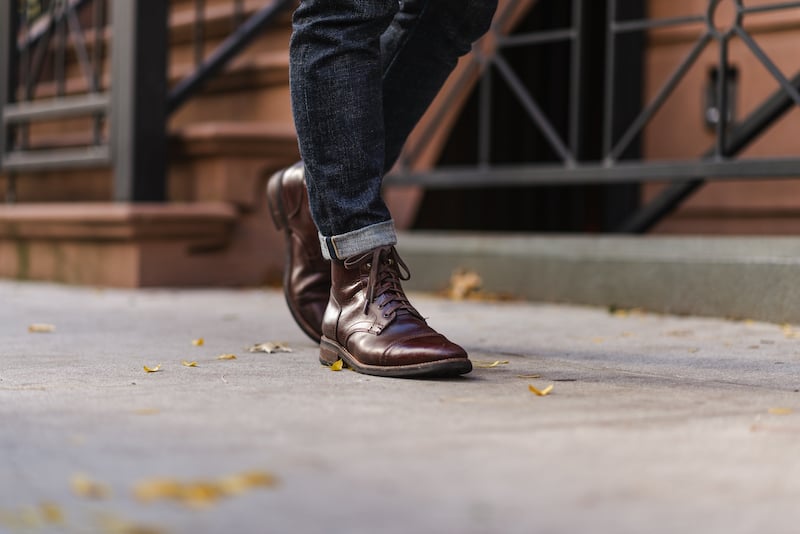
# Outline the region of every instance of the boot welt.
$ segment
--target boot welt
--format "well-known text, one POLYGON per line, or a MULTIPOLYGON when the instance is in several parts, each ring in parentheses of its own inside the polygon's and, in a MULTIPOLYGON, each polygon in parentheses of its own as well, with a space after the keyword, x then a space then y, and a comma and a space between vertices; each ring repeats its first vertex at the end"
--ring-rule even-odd
POLYGON ((453 358, 408 365, 386 366, 379 366, 362 363, 350 352, 335 341, 323 336, 320 342, 320 362, 328 367, 341 358, 347 366, 360 373, 377 376, 403 378, 444 377, 463 375, 469 373, 472 369, 472 364, 468 358, 453 358))

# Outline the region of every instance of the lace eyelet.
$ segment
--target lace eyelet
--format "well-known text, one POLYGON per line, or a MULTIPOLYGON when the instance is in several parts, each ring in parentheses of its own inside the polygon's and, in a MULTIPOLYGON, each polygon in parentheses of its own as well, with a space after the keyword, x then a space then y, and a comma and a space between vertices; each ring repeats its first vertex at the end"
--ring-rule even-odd
POLYGON ((383 318, 388 319, 389 317, 389 315, 385 313, 383 314, 383 318))

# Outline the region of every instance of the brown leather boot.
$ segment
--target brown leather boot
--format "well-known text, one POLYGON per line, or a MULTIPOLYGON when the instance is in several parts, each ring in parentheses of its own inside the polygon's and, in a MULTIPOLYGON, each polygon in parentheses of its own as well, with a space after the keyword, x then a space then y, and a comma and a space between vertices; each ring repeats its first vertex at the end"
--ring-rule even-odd
POLYGON ((354 370, 366 374, 394 377, 454 376, 471 372, 472 365, 465 351, 428 326, 425 320, 409 302, 401 286, 401 280, 409 279, 409 272, 393 247, 383 247, 357 257, 332 262, 332 286, 330 300, 323 321, 320 360, 324 365, 330 365, 341 359, 354 370))
POLYGON ((301 162, 271 176, 267 185, 267 196, 272 217, 277 228, 284 231, 286 238, 285 266, 283 281, 284 294, 290 311, 296 322, 305 333, 316 342, 320 341, 322 320, 329 298, 331 283, 331 273, 330 262, 322 256, 316 227, 310 215, 307 192, 304 177, 304 166, 301 162))

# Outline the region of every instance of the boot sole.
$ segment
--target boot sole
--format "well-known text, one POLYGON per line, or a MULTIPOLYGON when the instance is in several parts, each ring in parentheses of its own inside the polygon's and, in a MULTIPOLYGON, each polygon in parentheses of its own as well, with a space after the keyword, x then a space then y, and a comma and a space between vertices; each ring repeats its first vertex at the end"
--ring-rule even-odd
POLYGON ((448 377, 457 376, 469 373, 472 369, 472 363, 467 358, 454 358, 410 365, 396 366, 376 366, 362 363, 346 349, 331 339, 323 336, 320 342, 320 362, 328 367, 340 359, 349 367, 355 371, 364 374, 376 376, 400 378, 419 378, 448 377))
POLYGON ((319 344, 322 334, 306 322, 294 308, 290 297, 289 286, 293 267, 291 250, 292 246, 291 242, 292 238, 287 215, 282 200, 282 182, 285 169, 273 174, 268 181, 266 194, 270 213, 276 229, 284 232, 285 240, 285 266, 283 276, 283 291, 287 306, 293 318, 302 331, 315 342, 319 344))

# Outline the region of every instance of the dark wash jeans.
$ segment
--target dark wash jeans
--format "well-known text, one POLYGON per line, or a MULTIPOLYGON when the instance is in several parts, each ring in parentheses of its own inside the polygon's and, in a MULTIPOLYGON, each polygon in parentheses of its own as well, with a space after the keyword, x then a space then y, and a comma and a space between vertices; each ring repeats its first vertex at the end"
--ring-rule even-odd
POLYGON ((498 0, 302 0, 293 17, 293 31, 290 47, 290 79, 293 112, 306 173, 312 215, 319 231, 324 256, 342 259, 396 242, 394 224, 380 193, 383 174, 395 163, 408 136, 455 66, 459 57, 467 53, 473 42, 488 31, 498 0))

